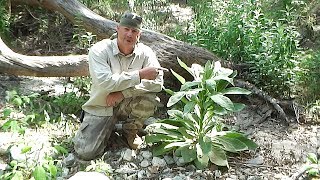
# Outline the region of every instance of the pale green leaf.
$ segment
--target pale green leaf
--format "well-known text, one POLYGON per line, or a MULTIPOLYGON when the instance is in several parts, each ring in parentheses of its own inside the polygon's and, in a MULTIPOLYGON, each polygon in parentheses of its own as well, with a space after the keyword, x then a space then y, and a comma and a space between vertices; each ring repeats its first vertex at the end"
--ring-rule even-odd
POLYGON ((243 143, 247 146, 249 150, 254 150, 259 146, 256 143, 246 137, 242 134, 237 132, 228 132, 223 136, 226 137, 233 138, 237 139, 243 143))
POLYGON ((245 104, 239 103, 233 103, 234 107, 233 112, 239 112, 243 110, 246 106, 245 104))
POLYGON ((12 111, 12 109, 8 108, 7 108, 3 110, 3 115, 4 119, 10 116, 10 115, 12 111))
POLYGON ((21 98, 20 97, 16 97, 12 102, 13 104, 17 106, 21 106, 23 102, 21 98))
POLYGON ((57 175, 57 173, 58 171, 56 166, 52 164, 49 164, 48 169, 51 175, 51 176, 56 177, 57 175))
POLYGON ((31 151, 32 147, 30 146, 26 146, 21 149, 21 153, 24 154, 30 151, 31 151))
POLYGON ((236 94, 240 95, 242 94, 247 95, 251 94, 251 92, 245 89, 237 87, 232 87, 224 89, 221 93, 224 94, 236 94))
POLYGON ((194 108, 196 103, 191 101, 187 103, 184 107, 184 113, 188 113, 193 111, 194 108))
POLYGON ((166 154, 166 153, 171 151, 175 148, 174 147, 168 148, 164 148, 170 143, 162 143, 162 144, 157 146, 153 146, 152 152, 153 154, 153 156, 158 156, 166 154))
POLYGON ((23 176, 22 171, 16 171, 13 173, 13 177, 12 175, 11 180, 23 180, 23 176))
POLYGON ((151 143, 166 142, 174 142, 184 140, 175 136, 166 135, 162 134, 149 134, 151 135, 146 135, 145 138, 146 143, 151 143))
POLYGON ((219 136, 215 137, 215 139, 217 139, 220 145, 221 144, 223 146, 226 151, 233 152, 237 152, 241 151, 248 150, 248 148, 245 143, 244 143, 239 140, 234 138, 231 138, 224 136, 217 137, 219 136))
POLYGON ((32 174, 32 175, 35 179, 36 180, 45 180, 46 178, 46 172, 43 167, 38 165, 38 167, 37 165, 35 169, 32 174))
POLYGON ((178 102, 185 96, 185 92, 183 91, 179 92, 177 92, 169 98, 167 105, 167 107, 170 107, 178 102))
POLYGON ((184 162, 188 163, 191 162, 197 158, 197 153, 195 148, 194 145, 188 145, 190 146, 185 146, 181 147, 181 155, 184 161, 184 162))
POLYGON ((217 146, 212 146, 212 149, 210 153, 209 154, 210 161, 214 164, 218 165, 219 166, 227 166, 228 168, 228 163, 226 154, 224 150, 217 146))
POLYGON ((191 81, 193 82, 187 82, 182 85, 180 89, 182 91, 190 89, 195 86, 199 87, 197 86, 202 82, 195 81, 191 81))
POLYGON ((226 76, 222 75, 217 75, 219 76, 215 76, 213 79, 213 80, 218 81, 223 80, 233 85, 234 85, 233 78, 230 78, 226 76))
POLYGON ((66 150, 64 147, 63 147, 59 145, 55 145, 54 148, 56 149, 58 153, 63 154, 68 154, 67 148, 66 150))
POLYGON ((215 94, 217 95, 213 95, 209 97, 216 103, 222 107, 230 111, 232 111, 234 108, 233 102, 227 97, 219 94, 215 94))
POLYGON ((178 64, 193 76, 194 75, 188 66, 182 61, 177 57, 178 64))
POLYGON ((308 153, 307 158, 310 162, 311 163, 317 164, 318 162, 317 155, 313 153, 308 153))
POLYGON ((172 74, 177 78, 182 85, 185 84, 186 81, 185 80, 183 77, 171 69, 172 74))

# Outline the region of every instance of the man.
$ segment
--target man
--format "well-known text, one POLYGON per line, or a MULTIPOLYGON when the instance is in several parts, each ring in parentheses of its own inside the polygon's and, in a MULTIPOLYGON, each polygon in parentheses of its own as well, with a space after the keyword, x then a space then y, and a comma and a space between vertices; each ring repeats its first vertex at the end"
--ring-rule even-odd
POLYGON ((160 92, 163 85, 163 72, 154 52, 147 46, 139 42, 142 18, 134 13, 125 13, 121 18, 119 25, 117 27, 117 37, 114 39, 105 39, 92 46, 89 52, 89 70, 92 80, 92 84, 90 98, 82 107, 85 113, 82 123, 74 139, 74 144, 75 150, 79 157, 86 160, 93 159, 104 152, 107 142, 116 123, 120 121, 124 121, 122 127, 124 136, 127 140, 128 144, 132 149, 136 149, 141 143, 141 138, 136 134, 143 126, 144 120, 153 115, 156 108, 157 101, 155 93, 160 92))

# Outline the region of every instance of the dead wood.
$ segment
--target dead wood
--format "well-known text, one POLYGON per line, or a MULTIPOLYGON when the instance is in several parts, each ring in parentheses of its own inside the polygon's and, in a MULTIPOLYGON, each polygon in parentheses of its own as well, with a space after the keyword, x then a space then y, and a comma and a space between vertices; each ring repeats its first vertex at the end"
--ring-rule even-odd
POLYGON ((285 124, 289 124, 289 120, 288 117, 283 109, 279 104, 280 101, 270 96, 265 92, 259 89, 255 86, 254 85, 249 83, 242 80, 235 80, 235 84, 236 86, 244 88, 249 90, 254 94, 263 99, 267 102, 270 103, 277 112, 282 120, 284 120, 285 124))

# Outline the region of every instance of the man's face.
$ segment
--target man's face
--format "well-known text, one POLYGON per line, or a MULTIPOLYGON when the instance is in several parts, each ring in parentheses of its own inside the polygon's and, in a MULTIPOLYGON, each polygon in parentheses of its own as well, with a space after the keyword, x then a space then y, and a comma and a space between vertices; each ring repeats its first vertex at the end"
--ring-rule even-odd
POLYGON ((119 26, 117 27, 118 37, 118 43, 121 43, 122 45, 129 46, 134 46, 136 44, 140 37, 141 31, 138 29, 128 27, 124 26, 119 26))

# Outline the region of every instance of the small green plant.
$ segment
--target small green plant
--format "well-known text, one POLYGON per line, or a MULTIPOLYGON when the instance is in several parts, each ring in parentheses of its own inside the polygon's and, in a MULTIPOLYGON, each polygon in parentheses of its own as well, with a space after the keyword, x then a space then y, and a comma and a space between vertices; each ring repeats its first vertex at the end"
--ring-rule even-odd
POLYGON ((241 151, 256 149, 257 145, 252 141, 248 139, 242 134, 237 132, 224 130, 223 125, 220 121, 220 116, 225 115, 231 112, 236 112, 243 109, 245 105, 238 103, 233 103, 227 95, 232 95, 251 94, 247 90, 236 87, 229 87, 229 84, 233 85, 233 79, 236 73, 230 69, 221 67, 220 62, 212 63, 209 60, 204 67, 194 63, 190 68, 184 63, 178 59, 179 64, 194 77, 194 81, 187 81, 181 76, 172 70, 173 75, 180 81, 182 85, 180 91, 176 92, 166 89, 166 91, 172 95, 169 100, 167 106, 170 107, 176 104, 176 109, 168 110, 170 118, 161 120, 154 124, 149 125, 147 129, 152 133, 146 136, 146 142, 155 145, 153 150, 154 156, 162 155, 169 152, 174 152, 177 157, 182 157, 185 163, 194 162, 197 167, 202 169, 208 166, 209 161, 219 166, 228 166, 227 156, 226 152, 231 152, 235 153, 241 151))
POLYGON ((309 153, 307 157, 307 160, 306 171, 309 176, 316 177, 320 177, 320 159, 318 159, 316 154, 312 153, 309 153))
POLYGON ((103 160, 103 157, 102 159, 92 160, 89 166, 86 167, 85 171, 88 172, 92 171, 97 172, 104 173, 109 176, 110 176, 110 175, 113 171, 112 167, 103 160))
POLYGON ((17 161, 18 160, 13 160, 9 163, 9 167, 4 174, 0 176, 0 179, 7 180, 15 180, 28 179, 31 177, 36 180, 52 179, 56 179, 58 175, 58 174, 61 170, 57 165, 57 160, 55 160, 51 157, 46 157, 44 161, 41 164, 37 162, 35 163, 29 163, 27 156, 27 153, 31 151, 32 147, 28 146, 26 146, 21 149, 21 153, 26 155, 26 160, 21 162, 17 161))

